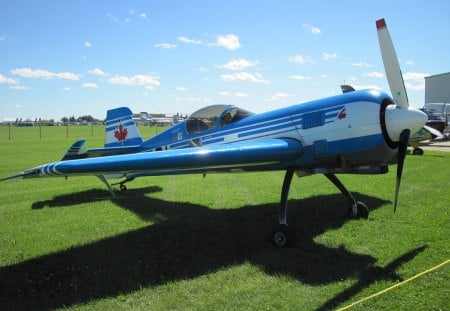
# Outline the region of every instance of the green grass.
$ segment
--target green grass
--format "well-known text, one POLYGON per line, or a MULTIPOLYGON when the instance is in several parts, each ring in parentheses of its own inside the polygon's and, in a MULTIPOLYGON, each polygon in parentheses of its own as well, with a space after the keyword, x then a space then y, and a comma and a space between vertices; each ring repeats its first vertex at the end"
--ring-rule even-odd
MULTIPOLYGON (((400 282, 449 259, 449 209, 450 153, 426 151, 424 156, 407 156, 398 211, 394 214, 392 204, 395 180, 395 166, 389 174, 373 176, 346 175, 340 178, 358 199, 367 203, 371 211, 368 220, 349 220, 346 215, 346 201, 322 175, 294 179, 289 198, 289 224, 293 230, 296 243, 293 247, 282 249, 273 246, 270 240, 271 232, 277 220, 277 210, 283 176, 282 172, 231 174, 168 176, 139 179, 128 184, 129 191, 120 198, 111 201, 103 184, 96 177, 56 178, 5 181, 0 185, 0 309, 31 309, 40 310, 64 308, 84 310, 112 309, 185 310, 211 309, 326 310, 345 306, 400 282)), ((8 140, 8 127, 0 127, 0 178, 40 164, 58 160, 74 140, 87 137, 87 147, 102 147, 104 136, 103 127, 94 127, 94 137, 90 127, 73 127, 66 138, 66 128, 42 128, 42 139, 37 128, 14 128, 13 138, 8 140)), ((449 310, 450 269, 447 265, 411 282, 352 308, 356 310, 449 310)), ((145 138, 153 134, 154 128, 140 128, 145 138)))

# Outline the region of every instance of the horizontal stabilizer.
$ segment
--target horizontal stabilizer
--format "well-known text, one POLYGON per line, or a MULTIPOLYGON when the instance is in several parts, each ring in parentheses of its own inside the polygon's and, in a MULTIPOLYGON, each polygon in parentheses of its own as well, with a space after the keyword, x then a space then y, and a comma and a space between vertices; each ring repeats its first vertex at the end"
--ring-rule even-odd
POLYGON ((74 143, 69 148, 66 153, 61 160, 62 161, 64 161, 79 158, 78 154, 79 155, 82 151, 82 148, 85 143, 85 140, 79 140, 74 143))

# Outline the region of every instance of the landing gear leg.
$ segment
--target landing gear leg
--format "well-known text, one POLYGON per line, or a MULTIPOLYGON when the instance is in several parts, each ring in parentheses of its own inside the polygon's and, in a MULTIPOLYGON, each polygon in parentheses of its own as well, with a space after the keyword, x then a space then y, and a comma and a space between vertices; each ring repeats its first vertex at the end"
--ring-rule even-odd
POLYGON ((102 175, 98 175, 97 177, 106 185, 113 198, 116 198, 116 196, 113 189, 112 189, 111 185, 107 182, 106 178, 102 175))
POLYGON ((288 229, 287 220, 287 212, 288 196, 290 187, 295 169, 290 167, 286 172, 284 179, 283 184, 279 209, 278 216, 279 220, 279 224, 274 231, 273 236, 273 240, 276 245, 281 247, 286 246, 290 244, 291 235, 288 229))
POLYGON ((367 206, 365 203, 357 201, 356 200, 353 196, 346 188, 338 178, 333 174, 324 174, 341 192, 346 198, 349 202, 350 204, 350 216, 355 217, 369 218, 368 217, 369 211, 367 206))

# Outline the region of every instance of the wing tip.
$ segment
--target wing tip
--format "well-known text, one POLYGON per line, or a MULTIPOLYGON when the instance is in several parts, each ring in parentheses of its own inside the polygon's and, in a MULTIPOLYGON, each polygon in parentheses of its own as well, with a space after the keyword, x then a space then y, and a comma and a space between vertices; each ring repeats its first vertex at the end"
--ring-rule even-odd
POLYGON ((376 24, 377 30, 380 30, 387 27, 386 23, 384 18, 382 18, 378 20, 377 19, 376 24))

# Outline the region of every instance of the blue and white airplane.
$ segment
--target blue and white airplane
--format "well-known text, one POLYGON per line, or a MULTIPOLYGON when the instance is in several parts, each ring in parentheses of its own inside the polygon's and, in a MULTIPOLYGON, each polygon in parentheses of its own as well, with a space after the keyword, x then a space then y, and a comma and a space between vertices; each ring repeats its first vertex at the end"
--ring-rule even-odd
POLYGON ((273 236, 275 244, 282 246, 288 242, 287 221, 287 201, 290 186, 294 172, 300 177, 318 173, 323 174, 338 188, 349 201, 351 216, 368 217, 368 208, 364 203, 358 202, 339 180, 335 174, 379 174, 388 172, 388 161, 397 155, 397 176, 394 211, 398 202, 398 195, 408 140, 411 133, 415 133, 425 125, 428 117, 422 112, 409 106, 403 79, 394 49, 385 21, 381 19, 376 22, 382 56, 392 96, 377 90, 366 90, 350 92, 260 114, 255 114, 235 106, 215 105, 204 108, 190 115, 188 119, 145 141, 141 137, 132 119, 131 111, 124 107, 107 111, 106 140, 104 148, 82 150, 84 141, 75 142, 60 161, 42 165, 3 179, 84 175, 96 175, 106 184, 113 195, 113 189, 106 179, 123 178, 118 184, 125 190, 125 183, 139 177, 178 174, 280 170, 286 171, 284 182, 282 187, 279 214, 279 226, 273 236))

